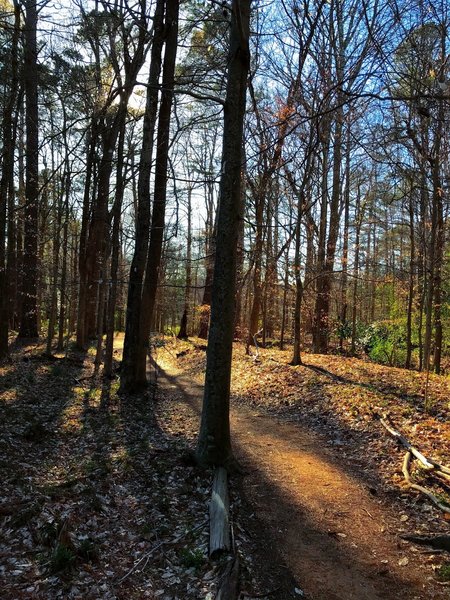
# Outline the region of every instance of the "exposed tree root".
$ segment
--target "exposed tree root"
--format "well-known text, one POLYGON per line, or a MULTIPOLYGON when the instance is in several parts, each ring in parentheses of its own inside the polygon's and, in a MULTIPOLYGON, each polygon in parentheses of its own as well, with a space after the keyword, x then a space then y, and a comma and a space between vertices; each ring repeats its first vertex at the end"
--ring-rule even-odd
POLYGON ((426 545, 436 550, 442 550, 450 552, 450 535, 423 536, 407 535, 402 535, 401 538, 419 545, 426 545))

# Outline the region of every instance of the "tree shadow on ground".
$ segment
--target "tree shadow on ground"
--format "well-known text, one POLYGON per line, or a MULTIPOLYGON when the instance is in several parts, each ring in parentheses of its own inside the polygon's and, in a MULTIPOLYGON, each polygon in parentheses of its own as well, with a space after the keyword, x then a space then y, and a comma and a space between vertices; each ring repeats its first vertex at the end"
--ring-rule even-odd
POLYGON ((371 383, 364 383, 355 378, 344 377, 335 373, 331 370, 317 365, 310 364, 303 362, 302 366, 320 375, 324 375, 333 381, 348 385, 356 386, 371 392, 375 391, 383 395, 390 396, 394 396, 401 401, 406 401, 410 406, 413 405, 418 412, 424 412, 424 399, 422 394, 410 394, 405 391, 404 387, 390 383, 384 383, 378 382, 375 378, 371 377, 371 383))

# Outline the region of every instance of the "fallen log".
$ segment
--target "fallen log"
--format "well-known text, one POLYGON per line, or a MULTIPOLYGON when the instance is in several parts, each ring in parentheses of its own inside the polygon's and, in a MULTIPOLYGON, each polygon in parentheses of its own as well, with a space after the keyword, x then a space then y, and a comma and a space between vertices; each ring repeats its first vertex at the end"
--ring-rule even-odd
POLYGON ((222 467, 218 467, 215 472, 212 488, 212 493, 210 507, 210 528, 209 557, 214 558, 224 552, 229 552, 231 549, 229 515, 229 501, 227 471, 222 467))

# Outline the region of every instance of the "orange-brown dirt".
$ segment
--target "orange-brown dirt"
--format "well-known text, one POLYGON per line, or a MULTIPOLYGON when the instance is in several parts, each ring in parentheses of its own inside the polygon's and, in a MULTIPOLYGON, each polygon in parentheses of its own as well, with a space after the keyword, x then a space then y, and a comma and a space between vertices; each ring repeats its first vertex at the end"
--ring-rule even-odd
MULTIPOLYGON (((324 392, 324 386, 329 385, 330 365, 341 367, 340 375, 334 368, 332 385, 357 386, 347 392, 353 395, 365 381, 360 372, 350 378, 338 358, 332 356, 330 364, 315 356, 310 367, 293 368, 281 363, 283 355, 263 354, 258 364, 239 352, 235 361, 231 423, 235 453, 246 474, 232 480, 232 486, 242 499, 238 509, 236 538, 243 537, 241 553, 248 553, 268 598, 307 598, 311 600, 420 600, 450 598, 449 588, 433 574, 445 560, 444 556, 417 547, 401 539, 400 534, 434 528, 444 534, 448 526, 439 511, 413 493, 398 486, 398 468, 392 467, 392 462, 401 464, 401 457, 379 424, 364 419, 352 428, 350 415, 330 414, 328 419, 314 413, 311 403, 306 407, 308 393, 333 401, 331 391, 324 392), (295 389, 291 380, 289 389, 280 394, 279 387, 303 369, 304 378, 296 390, 305 392, 303 405, 285 401, 286 397, 292 399, 295 389), (386 456, 385 447, 390 451, 390 463, 386 456), (388 485, 391 477, 395 485, 388 485)), ((161 349, 157 352, 159 392, 158 418, 161 428, 170 427, 170 435, 192 437, 198 424, 202 393, 203 349, 181 345, 161 349), (174 355, 181 347, 181 356, 174 355)), ((405 383, 410 375, 380 367, 359 362, 367 377, 376 372, 378 381, 385 379, 392 386, 392 378, 399 377, 405 383)), ((373 400, 378 392, 366 383, 373 400)), ((421 419, 431 427, 428 415, 421 419)))

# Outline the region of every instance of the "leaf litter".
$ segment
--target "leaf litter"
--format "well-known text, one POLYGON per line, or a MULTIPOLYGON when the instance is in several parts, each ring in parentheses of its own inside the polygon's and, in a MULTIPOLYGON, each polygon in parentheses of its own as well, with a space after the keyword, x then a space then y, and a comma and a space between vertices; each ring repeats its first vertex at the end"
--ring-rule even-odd
MULTIPOLYGON (((124 598, 214 598, 220 565, 210 563, 207 557, 207 521, 210 479, 181 457, 194 445, 199 421, 187 419, 172 396, 167 402, 152 392, 140 397, 119 397, 117 380, 107 384, 93 377, 92 356, 70 355, 71 360, 45 361, 40 347, 14 351, 13 362, 0 367, 0 445, 3 488, 0 509, 2 527, 0 577, 3 598, 87 598, 119 599, 124 598)), ((448 464, 450 434, 448 401, 450 388, 447 378, 430 376, 431 412, 423 411, 424 377, 420 374, 344 357, 305 355, 306 366, 290 367, 288 353, 261 349, 259 363, 245 355, 242 346, 236 344, 233 366, 233 403, 262 411, 288 422, 301 422, 324 436, 325 442, 367 477, 369 490, 399 507, 398 533, 411 532, 425 533, 449 531, 447 522, 424 498, 402 489, 401 454, 373 419, 373 409, 388 412, 406 436, 428 456, 448 464)), ((168 344, 162 349, 184 372, 200 377, 204 371, 204 348, 195 343, 168 344)), ((245 526, 236 519, 237 542, 247 561, 247 586, 262 595, 257 576, 258 567, 245 526)), ((445 561, 440 554, 429 554, 421 561, 437 572, 445 561)), ((234 490, 233 509, 238 513, 240 500, 234 490)), ((398 561, 405 568, 411 555, 398 561)))
POLYGON ((193 466, 182 463, 185 442, 162 432, 154 418, 155 397, 153 391, 137 397, 119 396, 117 379, 107 383, 93 376, 92 356, 71 354, 72 360, 49 361, 42 354, 42 346, 15 350, 11 363, 0 366, 0 435, 2 491, 0 506, 2 533, 0 544, 0 586, 3 600, 34 599, 84 599, 203 598, 216 587, 216 568, 207 559, 209 480, 193 466))

